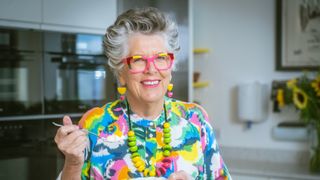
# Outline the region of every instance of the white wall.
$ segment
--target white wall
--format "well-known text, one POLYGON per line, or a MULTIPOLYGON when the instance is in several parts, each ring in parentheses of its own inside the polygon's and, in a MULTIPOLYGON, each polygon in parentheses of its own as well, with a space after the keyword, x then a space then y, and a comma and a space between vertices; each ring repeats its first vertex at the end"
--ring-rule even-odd
POLYGON ((232 147, 248 147, 257 148, 298 150, 307 149, 307 144, 299 142, 283 142, 274 140, 271 135, 272 127, 284 120, 292 120, 298 118, 292 113, 287 113, 288 115, 272 113, 272 102, 270 102, 268 119, 261 123, 253 125, 251 129, 245 129, 243 124, 237 122, 236 97, 235 87, 241 83, 258 81, 269 84, 269 96, 272 79, 288 79, 299 75, 298 73, 280 72, 275 71, 275 0, 202 0, 193 2, 194 32, 194 47, 207 47, 212 51, 206 56, 200 56, 196 55, 194 60, 195 70, 202 70, 201 79, 210 80, 210 85, 208 88, 195 90, 195 99, 201 101, 201 105, 204 106, 211 118, 211 123, 217 131, 220 145, 232 147))

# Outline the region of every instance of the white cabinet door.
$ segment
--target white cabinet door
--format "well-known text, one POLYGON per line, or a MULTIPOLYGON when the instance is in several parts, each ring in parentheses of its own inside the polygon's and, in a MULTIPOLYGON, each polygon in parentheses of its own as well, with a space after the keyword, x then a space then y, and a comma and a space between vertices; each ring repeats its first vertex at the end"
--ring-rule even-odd
POLYGON ((237 180, 269 180, 269 178, 267 177, 262 177, 254 176, 246 175, 232 174, 232 179, 237 180))
POLYGON ((117 9, 117 4, 116 0, 96 0, 92 1, 84 0, 43 0, 43 24, 52 25, 60 25, 73 28, 82 27, 90 29, 105 29, 115 21, 117 9))
POLYGON ((40 23, 41 21, 41 5, 42 0, 1 0, 0 3, 0 19, 3 20, 9 20, 20 21, 36 23, 40 23))

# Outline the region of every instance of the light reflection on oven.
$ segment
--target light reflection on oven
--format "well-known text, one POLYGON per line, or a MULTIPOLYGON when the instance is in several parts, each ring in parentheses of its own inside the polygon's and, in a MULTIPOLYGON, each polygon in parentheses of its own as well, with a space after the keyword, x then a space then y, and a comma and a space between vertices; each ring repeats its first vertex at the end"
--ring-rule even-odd
POLYGON ((45 113, 63 113, 63 111, 74 112, 82 112, 94 106, 102 106, 107 102, 115 99, 116 83, 110 70, 107 65, 107 61, 102 51, 102 37, 97 35, 86 35, 62 34, 45 32, 45 57, 44 61, 45 81, 45 113), (46 39, 50 39, 50 43, 46 43, 46 39))

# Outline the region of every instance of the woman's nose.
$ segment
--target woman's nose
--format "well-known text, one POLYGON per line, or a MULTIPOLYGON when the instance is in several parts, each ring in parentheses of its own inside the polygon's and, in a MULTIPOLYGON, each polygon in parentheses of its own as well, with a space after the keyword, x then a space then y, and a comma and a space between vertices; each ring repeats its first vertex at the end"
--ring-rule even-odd
POLYGON ((157 68, 156 70, 154 63, 152 61, 148 61, 145 69, 144 73, 152 73, 157 72, 157 68))

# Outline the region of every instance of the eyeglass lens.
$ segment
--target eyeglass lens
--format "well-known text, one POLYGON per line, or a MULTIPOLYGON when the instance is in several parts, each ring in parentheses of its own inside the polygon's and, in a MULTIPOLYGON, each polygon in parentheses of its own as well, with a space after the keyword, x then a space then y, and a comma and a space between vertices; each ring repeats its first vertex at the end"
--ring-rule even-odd
POLYGON ((129 68, 133 71, 144 71, 148 63, 148 58, 151 63, 152 61, 156 69, 161 70, 165 70, 170 68, 172 59, 171 58, 168 54, 164 53, 161 54, 155 55, 149 58, 141 56, 134 56, 130 59, 129 64, 129 68))

